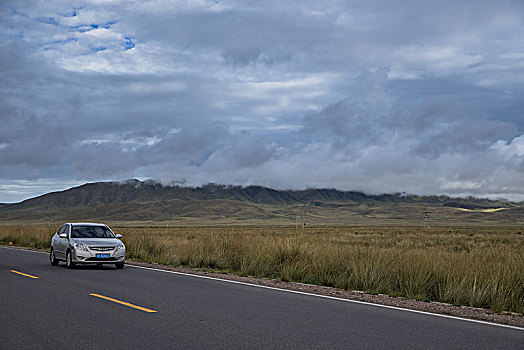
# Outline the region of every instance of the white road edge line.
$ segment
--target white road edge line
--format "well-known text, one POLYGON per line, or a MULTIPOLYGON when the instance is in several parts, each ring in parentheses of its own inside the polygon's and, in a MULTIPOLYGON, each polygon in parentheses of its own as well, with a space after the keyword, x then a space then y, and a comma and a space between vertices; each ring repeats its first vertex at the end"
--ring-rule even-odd
MULTIPOLYGON (((509 325, 494 323, 486 321, 464 318, 448 315, 433 313, 429 312, 398 307, 355 300, 317 294, 299 291, 284 289, 238 281, 217 278, 215 277, 205 276, 174 271, 139 266, 130 264, 126 264, 126 266, 130 267, 175 274, 213 280, 244 285, 249 286, 279 291, 329 299, 353 303, 385 308, 434 316, 458 320, 463 321, 495 326, 524 331, 524 328, 509 325)), ((49 254, 46 252, 22 249, 18 249, 14 247, 3 246, 2 248, 12 249, 19 251, 25 251, 37 253, 49 254)))
POLYGON ((336 297, 299 291, 284 289, 238 281, 224 279, 180 272, 140 266, 128 264, 126 266, 130 267, 175 274, 206 279, 221 281, 226 282, 273 290, 298 294, 329 299, 366 305, 391 309, 416 313, 440 317, 453 319, 470 322, 488 325, 501 327, 524 331, 524 328, 509 325, 494 323, 486 321, 463 318, 455 316, 440 314, 417 310, 409 309, 387 305, 380 304, 336 297))

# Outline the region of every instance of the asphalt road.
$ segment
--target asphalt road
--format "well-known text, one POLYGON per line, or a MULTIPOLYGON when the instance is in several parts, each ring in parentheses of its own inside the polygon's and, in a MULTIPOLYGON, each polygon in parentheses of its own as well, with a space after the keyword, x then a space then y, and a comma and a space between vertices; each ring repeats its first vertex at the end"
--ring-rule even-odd
POLYGON ((113 266, 85 267, 69 270, 62 264, 51 267, 46 254, 0 247, 0 349, 33 349, 69 348, 82 349, 108 348, 115 349, 163 349, 186 348, 201 349, 258 349, 308 349, 312 348, 331 349, 524 349, 524 330, 508 328, 349 302, 262 288, 246 285, 125 266, 123 270, 116 270, 113 266))

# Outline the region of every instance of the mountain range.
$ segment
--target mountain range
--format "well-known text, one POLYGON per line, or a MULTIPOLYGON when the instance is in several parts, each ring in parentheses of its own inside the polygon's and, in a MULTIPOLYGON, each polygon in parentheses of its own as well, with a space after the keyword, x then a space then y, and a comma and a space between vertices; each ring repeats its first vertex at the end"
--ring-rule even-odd
POLYGON ((313 225, 321 224, 340 225, 421 225, 424 221, 439 225, 463 225, 467 224, 524 225, 524 205, 503 200, 494 200, 475 198, 454 198, 446 196, 423 196, 400 194, 368 195, 360 192, 344 191, 333 189, 277 190, 259 186, 231 186, 210 184, 199 187, 167 186, 151 180, 143 181, 133 179, 117 182, 103 182, 89 183, 62 191, 49 193, 17 203, 0 205, 0 222, 51 222, 76 221, 99 221, 126 224, 135 224, 139 222, 151 225, 165 224, 190 225, 254 224, 313 225))

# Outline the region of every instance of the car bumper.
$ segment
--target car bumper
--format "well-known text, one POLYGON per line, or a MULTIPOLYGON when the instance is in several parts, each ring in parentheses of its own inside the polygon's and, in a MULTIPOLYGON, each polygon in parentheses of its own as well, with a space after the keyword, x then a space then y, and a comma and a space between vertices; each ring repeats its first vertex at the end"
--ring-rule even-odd
POLYGON ((85 252, 87 251, 79 251, 75 250, 72 255, 72 259, 74 263, 81 264, 99 264, 103 263, 107 264, 122 263, 125 261, 125 250, 111 251, 106 251, 102 253, 98 252, 91 251, 85 252), (97 257, 97 254, 109 254, 109 257, 97 257))

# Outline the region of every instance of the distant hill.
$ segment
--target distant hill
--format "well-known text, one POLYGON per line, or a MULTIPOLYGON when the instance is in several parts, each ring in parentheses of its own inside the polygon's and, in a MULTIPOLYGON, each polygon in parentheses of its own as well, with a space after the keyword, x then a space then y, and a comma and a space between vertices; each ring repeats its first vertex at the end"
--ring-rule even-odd
POLYGON ((285 190, 281 191, 259 186, 230 186, 210 184, 200 187, 165 186, 153 181, 126 180, 119 182, 105 182, 89 183, 63 191, 50 193, 18 203, 0 205, 0 222, 54 222, 84 220, 88 221, 165 223, 206 225, 221 224, 282 224, 295 225, 304 222, 311 224, 366 225, 396 224, 401 225, 415 225, 423 223, 422 210, 430 211, 430 219, 433 224, 493 224, 516 225, 524 224, 524 205, 506 201, 471 198, 453 198, 445 196, 421 196, 397 194, 367 195, 361 192, 341 191, 334 189, 285 190), (494 211, 487 211, 500 208, 505 209, 494 211))

